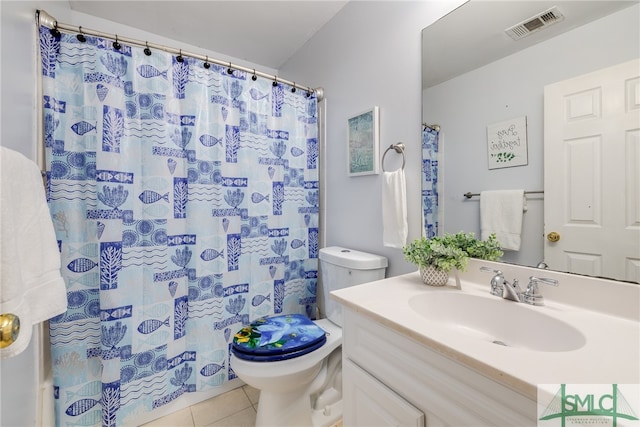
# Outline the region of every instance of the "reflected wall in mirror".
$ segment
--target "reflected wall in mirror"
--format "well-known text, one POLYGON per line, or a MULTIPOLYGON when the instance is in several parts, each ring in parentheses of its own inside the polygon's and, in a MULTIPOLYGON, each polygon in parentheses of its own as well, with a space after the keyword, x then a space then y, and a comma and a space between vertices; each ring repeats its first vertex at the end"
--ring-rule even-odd
MULTIPOLYGON (((472 0, 423 30, 423 123, 440 125, 440 197, 441 211, 439 232, 473 231, 480 236, 480 197, 465 198, 465 192, 478 193, 485 190, 522 189, 529 191, 541 191, 554 182, 544 182, 544 86, 635 59, 640 56, 640 6, 637 1, 563 1, 557 2, 535 1, 486 1, 472 0), (519 117, 527 117, 528 165, 488 170, 487 125, 519 117), (504 30, 556 5, 565 19, 514 42, 504 30), (503 47, 492 47, 495 42, 503 47)), ((506 251, 502 261, 534 267, 544 259, 546 241, 544 224, 545 194, 528 194, 526 198, 527 210, 523 216, 522 245, 519 251, 506 251)), ((640 253, 626 264, 627 268, 616 279, 640 282, 640 253)), ((630 228, 639 228, 640 202, 636 193, 635 221, 630 228)), ((639 173, 637 159, 627 168, 639 173)), ((633 144, 639 145, 640 137, 636 135, 633 144)), ((589 271, 574 271, 585 275, 589 271)), ((598 270, 593 275, 602 276, 598 270)))

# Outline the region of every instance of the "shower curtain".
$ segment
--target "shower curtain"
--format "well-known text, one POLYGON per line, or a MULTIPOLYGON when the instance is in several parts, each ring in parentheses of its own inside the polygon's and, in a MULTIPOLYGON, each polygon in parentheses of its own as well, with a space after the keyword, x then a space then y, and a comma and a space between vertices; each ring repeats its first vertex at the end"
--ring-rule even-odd
POLYGON ((229 363, 230 340, 241 326, 262 316, 280 313, 315 314, 318 246, 318 144, 317 101, 315 95, 243 72, 168 53, 122 45, 97 37, 54 34, 40 27, 48 202, 56 230, 67 288, 68 310, 50 322, 57 425, 131 425, 137 417, 184 395, 217 387, 236 377, 229 363))
POLYGON ((438 211, 439 207, 438 194, 438 167, 439 145, 439 132, 425 125, 422 134, 422 177, 421 181, 422 195, 423 223, 424 237, 431 238, 438 235, 438 211))

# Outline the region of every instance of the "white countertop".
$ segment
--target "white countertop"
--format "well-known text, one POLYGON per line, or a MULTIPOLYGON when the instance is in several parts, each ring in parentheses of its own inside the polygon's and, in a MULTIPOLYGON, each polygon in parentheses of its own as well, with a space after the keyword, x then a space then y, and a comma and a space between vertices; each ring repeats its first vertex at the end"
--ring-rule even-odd
MULTIPOLYGON (((416 272, 331 292, 331 297, 345 306, 402 334, 446 356, 535 400, 538 384, 640 384, 640 320, 627 317, 620 317, 547 299, 544 306, 533 306, 500 299, 489 294, 489 281, 491 276, 484 276, 486 284, 461 279, 461 289, 455 288, 455 279, 451 278, 449 284, 443 287, 433 287, 422 284, 420 273, 416 272), (431 322, 410 307, 409 300, 416 295, 436 292, 462 292, 496 299, 506 304, 520 304, 522 309, 535 310, 560 320, 582 332, 586 338, 586 344, 576 350, 559 352, 536 351, 522 348, 506 347, 473 339, 463 334, 457 334, 435 322, 431 322)), ((531 328, 538 327, 532 323, 531 328)))

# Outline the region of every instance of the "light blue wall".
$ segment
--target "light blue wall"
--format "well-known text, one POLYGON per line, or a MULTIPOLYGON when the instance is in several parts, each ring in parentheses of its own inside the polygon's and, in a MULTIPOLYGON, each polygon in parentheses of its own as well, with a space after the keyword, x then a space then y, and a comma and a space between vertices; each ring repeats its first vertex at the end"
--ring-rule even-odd
MULTIPOLYGON (((18 151, 35 161, 36 145, 36 98, 35 94, 36 74, 35 9, 45 8, 58 15, 62 19, 66 19, 70 11, 67 2, 35 1, 0 1, 0 50, 1 54, 0 83, 0 144, 18 151)), ((33 327, 32 339, 27 349, 18 356, 0 361, 0 426, 34 426, 39 418, 41 403, 40 384, 46 373, 42 362, 44 349, 41 340, 40 327, 33 327)), ((31 327, 24 324, 23 328, 31 327)))
MULTIPOLYGON (((401 141, 406 145, 406 167, 409 232, 409 241, 421 236, 420 172, 421 161, 421 30, 458 5, 462 1, 433 1, 419 2, 389 1, 353 1, 348 4, 282 67, 280 74, 288 78, 324 88, 327 103, 326 204, 326 246, 338 245, 389 257, 388 277, 416 270, 414 266, 405 262, 401 250, 383 247, 382 240, 381 197, 381 175, 349 177, 347 173, 346 124, 348 117, 374 106, 380 107, 380 155, 391 144, 401 141)), ((392 160, 395 155, 390 152, 386 159, 392 160)), ((393 163, 388 163, 389 169, 394 169, 393 163)))
POLYGON ((1 30, 1 66, 0 73, 1 79, 0 144, 20 152, 30 158, 35 160, 36 152, 36 93, 35 89, 36 83, 36 34, 35 11, 39 9, 47 10, 51 14, 55 14, 61 21, 69 18, 71 12, 67 1, 0 1, 1 30))
MULTIPOLYGON (((424 121, 441 124, 444 150, 444 231, 452 233, 462 230, 479 233, 480 225, 479 198, 465 199, 462 195, 467 192, 477 193, 483 190, 508 189, 543 190, 543 89, 546 85, 640 57, 640 6, 636 5, 622 10, 505 58, 428 89, 424 91, 424 121), (486 125, 521 116, 527 116, 528 152, 528 166, 488 170, 486 136, 486 125)), ((533 266, 543 259, 544 230, 543 223, 543 196, 533 195, 527 197, 528 211, 524 214, 522 247, 519 252, 506 252, 503 260, 533 266)))

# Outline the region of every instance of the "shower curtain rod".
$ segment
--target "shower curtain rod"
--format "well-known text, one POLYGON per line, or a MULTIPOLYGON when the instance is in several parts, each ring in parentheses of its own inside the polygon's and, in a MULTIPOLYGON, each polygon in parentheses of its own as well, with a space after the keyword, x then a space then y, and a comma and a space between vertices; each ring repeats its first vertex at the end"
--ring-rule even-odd
POLYGON ((239 70, 258 76, 272 80, 276 83, 280 82, 291 86, 295 89, 305 90, 310 93, 314 91, 319 102, 323 97, 323 88, 312 88, 284 79, 279 78, 278 76, 265 73, 225 61, 214 59, 207 56, 141 40, 120 36, 116 34, 110 34, 78 26, 74 26, 58 22, 56 19, 43 10, 36 10, 36 17, 38 24, 53 29, 70 33, 78 33, 84 35, 91 35, 129 44, 152 49, 156 49, 182 56, 186 56, 202 60, 206 62, 239 70))

